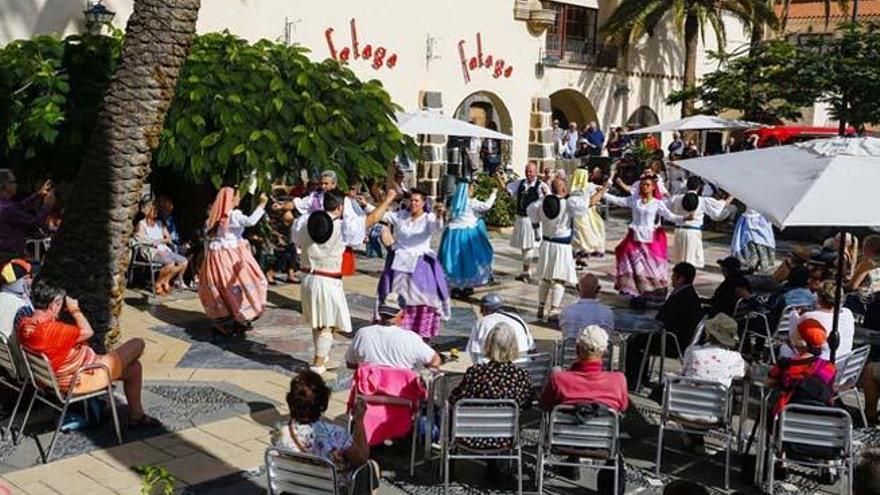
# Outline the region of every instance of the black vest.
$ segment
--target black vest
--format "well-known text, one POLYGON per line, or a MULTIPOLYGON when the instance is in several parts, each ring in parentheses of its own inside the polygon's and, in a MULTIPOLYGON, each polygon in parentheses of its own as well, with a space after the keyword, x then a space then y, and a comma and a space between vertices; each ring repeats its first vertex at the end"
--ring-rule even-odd
POLYGON ((516 198, 516 211, 518 216, 523 217, 528 215, 527 210, 528 206, 539 199, 539 189, 542 184, 541 180, 536 180, 535 184, 530 187, 526 187, 526 180, 522 179, 518 188, 516 198))

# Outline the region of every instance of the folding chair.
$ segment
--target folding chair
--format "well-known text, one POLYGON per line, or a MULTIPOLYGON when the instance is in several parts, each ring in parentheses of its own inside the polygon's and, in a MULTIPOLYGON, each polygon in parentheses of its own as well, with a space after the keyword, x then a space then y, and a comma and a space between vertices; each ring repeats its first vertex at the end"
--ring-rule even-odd
MULTIPOLYGON (((13 355, 11 346, 7 338, 0 333, 0 370, 5 371, 9 378, 5 378, 0 372, 0 384, 18 393, 8 424, 0 436, 0 438, 4 438, 11 433, 14 421, 27 387, 26 377, 24 375, 24 370, 20 370, 13 355)), ((17 441, 16 437, 13 437, 13 445, 17 441)))
MULTIPOLYGON (((411 444, 410 467, 410 476, 414 475, 415 459, 418 438, 418 421, 420 406, 419 401, 413 401, 399 397, 386 396, 382 395, 368 395, 356 394, 356 400, 362 400, 368 405, 385 405, 405 407, 412 411, 411 416, 411 444)), ((350 432, 353 418, 350 411, 348 420, 350 432)))
POLYGON ((548 379, 549 375, 554 363, 554 357, 549 353, 535 353, 517 359, 514 363, 528 371, 532 384, 533 388, 539 390, 543 389, 548 379))
MULTIPOLYGON (((444 495, 449 493, 450 461, 456 459, 505 459, 517 462, 517 494, 522 495, 522 451, 519 434, 519 408, 515 400, 462 399, 456 403, 452 412, 451 427, 443 455, 444 473, 444 495), (499 439, 510 441, 510 448, 486 451, 469 449, 459 442, 464 438, 499 439)), ((445 410, 450 411, 448 405, 445 410)))
POLYGON ((664 327, 657 332, 652 332, 648 334, 648 339, 641 362, 635 392, 639 393, 641 390, 645 367, 648 366, 648 375, 649 381, 654 368, 654 357, 651 348, 655 333, 660 335, 661 343, 661 352, 662 356, 661 365, 658 369, 658 379, 662 381, 664 370, 662 369, 665 358, 665 350, 668 345, 668 342, 671 338, 679 361, 682 364, 683 354, 680 344, 676 335, 670 332, 664 327))
POLYGON ((43 462, 48 464, 69 406, 81 402, 85 404, 86 400, 106 395, 110 404, 118 443, 122 445, 122 436, 119 419, 114 397, 114 387, 110 370, 103 363, 95 363, 83 366, 75 372, 72 383, 76 383, 80 374, 95 370, 107 374, 110 379, 107 387, 93 392, 76 395, 71 386, 65 394, 60 389, 55 374, 48 359, 44 354, 32 352, 26 348, 22 348, 28 375, 35 392, 31 399, 19 432, 20 437, 23 433, 35 401, 38 400, 60 412, 58 422, 47 451, 43 457, 43 462))
POLYGON ((130 245, 130 253, 128 275, 128 282, 130 286, 133 282, 134 278, 134 272, 136 268, 146 268, 150 274, 151 286, 155 292, 156 284, 156 274, 162 269, 163 265, 153 259, 150 248, 155 248, 155 244, 140 242, 132 238, 129 243, 130 245))
POLYGON ((581 405, 558 405, 549 413, 545 415, 542 425, 542 440, 538 447, 537 466, 537 483, 539 495, 543 494, 544 466, 555 465, 585 467, 582 463, 555 459, 547 456, 573 456, 592 461, 587 467, 596 470, 614 470, 614 494, 619 493, 619 473, 621 461, 619 447, 619 416, 616 411, 609 409, 601 409, 601 413, 588 418, 578 417, 577 408, 581 405), (593 463, 596 461, 614 461, 612 466, 593 463))
POLYGON ((705 315, 699 322, 695 330, 694 335, 688 347, 695 345, 699 343, 705 330, 706 323, 709 318, 705 315))
MULTIPOLYGON (((314 455, 295 452, 270 446, 266 451, 265 456, 268 491, 269 495, 293 494, 322 495, 341 495, 338 482, 339 476, 335 466, 331 461, 314 455)), ((353 481, 364 468, 369 469, 369 462, 351 472, 351 478, 353 481)), ((352 481, 348 486, 347 495, 353 495, 355 485, 352 481)))
POLYGON ((793 464, 816 468, 841 466, 848 476, 843 484, 845 494, 852 494, 853 468, 852 421, 849 415, 845 410, 837 408, 811 406, 796 404, 788 404, 782 411, 777 422, 774 438, 769 447, 767 459, 768 486, 767 493, 773 495, 774 475, 774 466, 777 461, 787 464, 793 464), (787 455, 797 448, 809 449, 814 452, 805 456, 800 454, 787 455), (820 454, 817 449, 824 449, 820 454))
POLYGON ((863 424, 866 428, 868 426, 861 397, 858 388, 858 383, 869 356, 870 352, 870 346, 864 346, 853 350, 848 356, 847 354, 838 364, 834 386, 835 394, 835 398, 843 399, 843 395, 850 394, 855 396, 863 424))
POLYGON ((678 430, 686 433, 704 436, 710 431, 720 429, 725 438, 725 468, 724 473, 725 489, 729 489, 730 445, 734 433, 731 427, 732 419, 732 404, 730 390, 720 383, 678 376, 667 376, 665 387, 658 434, 655 471, 655 476, 660 477, 664 430, 669 429, 669 423, 675 423, 679 426, 678 430))
POLYGON ((735 320, 743 326, 742 336, 738 350, 742 355, 746 341, 749 341, 752 350, 755 345, 755 339, 763 340, 771 361, 774 365, 776 362, 775 354, 772 349, 773 337, 770 327, 769 320, 766 314, 749 308, 745 304, 747 299, 741 298, 736 301, 734 312, 735 320), (753 329, 749 327, 753 321, 758 321, 764 329, 753 329))

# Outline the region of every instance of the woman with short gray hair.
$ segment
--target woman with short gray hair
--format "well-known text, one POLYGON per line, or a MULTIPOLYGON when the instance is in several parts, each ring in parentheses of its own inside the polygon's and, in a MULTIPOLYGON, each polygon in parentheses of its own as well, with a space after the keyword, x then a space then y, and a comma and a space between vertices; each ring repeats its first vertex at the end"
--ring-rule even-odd
MULTIPOLYGON (((461 384, 452 391, 449 401, 452 405, 462 399, 511 399, 517 402, 521 410, 525 409, 531 402, 533 394, 532 384, 528 372, 513 362, 519 355, 515 333, 511 327, 505 323, 499 323, 488 334, 485 344, 485 356, 489 361, 472 365, 467 371, 461 384)), ((468 448, 482 450, 506 448, 505 441, 497 439, 466 438, 461 441, 468 448)))

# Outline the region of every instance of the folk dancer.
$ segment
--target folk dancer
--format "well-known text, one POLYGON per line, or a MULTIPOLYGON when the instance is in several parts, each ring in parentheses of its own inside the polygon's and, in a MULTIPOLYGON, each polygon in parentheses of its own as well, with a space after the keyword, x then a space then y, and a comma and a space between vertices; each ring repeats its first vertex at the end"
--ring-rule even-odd
POLYGON ((449 292, 443 268, 430 244, 433 235, 444 228, 444 207, 442 203, 434 205, 433 212, 428 210, 426 204, 426 193, 413 188, 410 192, 409 209, 403 209, 393 212, 383 212, 381 218, 393 228, 395 235, 395 242, 386 260, 385 267, 380 277, 377 290, 377 305, 393 292, 401 295, 406 303, 401 326, 417 333, 425 340, 429 340, 439 334, 442 320, 448 320, 451 314, 449 292))
POLYGON ((515 279, 525 281, 531 281, 531 265, 535 255, 535 251, 540 245, 540 224, 532 222, 527 212, 528 206, 543 197, 546 184, 537 178, 538 169, 536 162, 529 162, 525 168, 525 178, 510 183, 506 185, 507 192, 515 198, 516 216, 513 233, 510 242, 511 247, 521 250, 523 265, 522 272, 515 279))
POLYGON ((333 339, 333 331, 351 333, 351 318, 343 287, 341 270, 343 261, 342 254, 348 244, 354 241, 358 235, 362 242, 365 229, 378 221, 396 195, 391 190, 383 202, 368 216, 344 218, 344 200, 342 194, 336 191, 328 191, 322 195, 322 209, 308 213, 296 222, 293 231, 294 242, 302 248, 302 269, 305 274, 302 281, 301 294, 303 319, 311 325, 315 349, 311 370, 322 375, 328 368, 328 361, 333 339))
POLYGON ((528 208, 529 217, 533 222, 541 224, 542 237, 537 266, 537 274, 540 278, 538 318, 543 320, 545 313, 545 308, 549 306, 548 316, 558 316, 559 310, 564 293, 565 285, 574 286, 577 281, 577 276, 571 244, 572 234, 572 218, 587 214, 590 206, 598 202, 605 191, 604 187, 593 197, 578 195, 567 196, 567 189, 564 179, 555 178, 549 191, 545 190, 543 199, 533 202, 528 208))
POLYGON ((669 273, 666 234, 658 220, 658 215, 674 223, 683 222, 687 217, 672 213, 661 199, 660 194, 656 187, 656 176, 648 170, 638 180, 638 194, 632 194, 626 197, 604 194, 604 199, 611 205, 631 208, 632 216, 626 237, 615 247, 616 267, 615 289, 625 296, 643 298, 647 301, 660 303, 664 300, 669 282, 669 273))
MULTIPOLYGON (((576 255, 578 264, 586 264, 585 259, 589 256, 604 256, 606 235, 604 222, 595 205, 592 205, 586 215, 576 216, 573 220, 573 230, 572 247, 576 255)), ((580 193, 591 197, 600 188, 589 180, 589 172, 585 169, 576 169, 572 177, 571 190, 572 194, 580 193)))
POLYGON ((208 317, 214 320, 214 329, 224 335, 250 329, 252 321, 261 316, 266 307, 268 283, 261 268, 251 252, 249 243, 243 236, 245 229, 256 225, 264 214, 268 199, 265 194, 260 194, 257 208, 248 216, 238 209, 240 194, 231 187, 222 187, 217 195, 205 226, 209 241, 206 254, 199 271, 200 282, 198 292, 199 298, 208 317))
POLYGON ((740 217, 736 223, 731 241, 731 255, 740 260, 744 270, 760 272, 769 270, 775 263, 775 237, 771 223, 754 209, 748 208, 740 217))
POLYGON ((444 230, 439 249, 439 257, 445 272, 448 284, 452 289, 465 295, 473 292, 473 288, 485 285, 489 281, 492 274, 494 252, 484 223, 480 215, 492 208, 497 194, 497 189, 493 189, 488 198, 484 202, 473 197, 474 183, 466 179, 460 179, 453 196, 450 208, 450 221, 444 230))
POLYGON ((704 268, 705 264, 702 236, 704 216, 708 215, 713 221, 720 221, 727 217, 728 207, 734 198, 730 195, 724 200, 701 196, 703 182, 699 177, 693 176, 687 179, 687 192, 670 198, 667 205, 673 213, 683 216, 692 215, 691 219, 677 225, 674 234, 674 243, 671 255, 671 263, 687 262, 697 268, 704 268))

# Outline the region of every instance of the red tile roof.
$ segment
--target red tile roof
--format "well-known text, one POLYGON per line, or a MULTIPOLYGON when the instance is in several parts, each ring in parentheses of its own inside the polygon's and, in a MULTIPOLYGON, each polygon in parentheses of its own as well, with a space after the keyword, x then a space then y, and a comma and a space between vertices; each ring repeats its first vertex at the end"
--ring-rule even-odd
MULTIPOLYGON (((792 2, 789 7, 789 14, 788 18, 789 22, 812 20, 818 19, 824 21, 825 13, 825 3, 821 2, 792 2)), ((858 16, 863 19, 880 17, 880 0, 860 0, 858 6, 858 16)), ((846 11, 841 9, 836 0, 831 0, 830 17, 831 21, 849 20, 853 0, 849 0, 846 11)), ((782 5, 780 4, 775 6, 777 15, 782 15, 782 5)))

